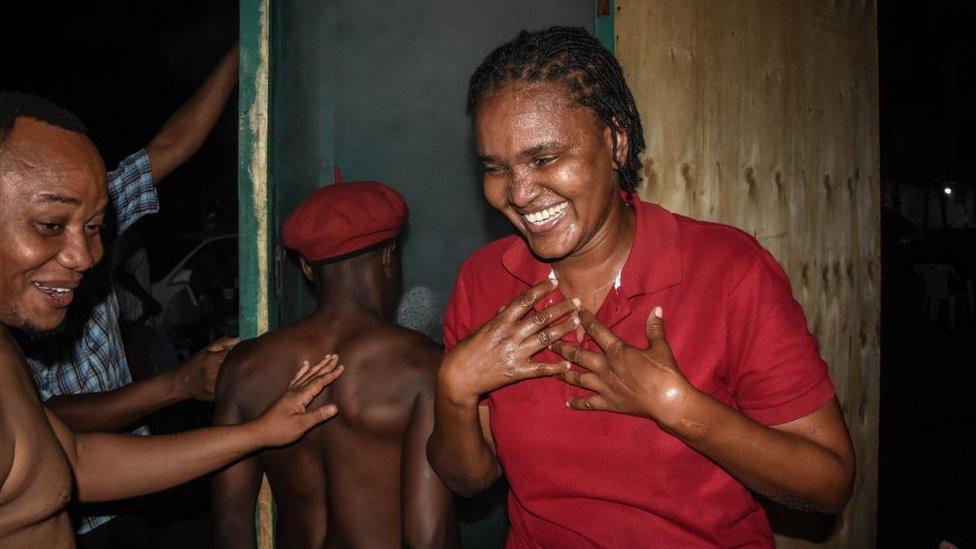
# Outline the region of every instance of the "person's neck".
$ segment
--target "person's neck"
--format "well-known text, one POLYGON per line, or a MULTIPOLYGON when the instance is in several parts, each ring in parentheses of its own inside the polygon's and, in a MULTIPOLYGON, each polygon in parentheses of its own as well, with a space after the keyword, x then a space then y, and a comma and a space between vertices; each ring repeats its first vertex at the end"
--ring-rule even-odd
POLYGON ((382 320, 388 320, 384 311, 384 301, 380 292, 370 291, 365 291, 361 288, 336 288, 317 296, 317 310, 314 316, 321 320, 352 319, 362 320, 371 318, 382 320))
POLYGON ((636 233, 636 217, 634 211, 622 200, 615 200, 604 223, 600 226, 592 237, 579 250, 560 260, 553 263, 553 269, 559 282, 559 288, 567 299, 578 297, 583 301, 583 305, 594 312, 599 308, 621 271, 629 255, 636 233))

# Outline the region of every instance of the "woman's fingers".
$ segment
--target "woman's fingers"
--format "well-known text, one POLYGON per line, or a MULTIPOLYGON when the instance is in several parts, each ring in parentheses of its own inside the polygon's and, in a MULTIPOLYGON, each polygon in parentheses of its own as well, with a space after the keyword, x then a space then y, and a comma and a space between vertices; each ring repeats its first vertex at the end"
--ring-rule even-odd
POLYGON ((515 323, 533 308, 534 304, 546 296, 553 291, 557 284, 556 279, 549 279, 530 288, 521 294, 511 302, 501 311, 500 316, 504 321, 511 323, 515 323))
POLYGON ((540 332, 551 325, 554 322, 579 309, 581 303, 579 299, 575 298, 572 300, 566 300, 552 305, 539 311, 529 311, 525 317, 517 326, 513 335, 514 341, 523 341, 540 332))
POLYGON ((568 371, 570 366, 568 362, 558 362, 556 363, 529 363, 518 365, 508 374, 512 381, 520 381, 530 379, 557 375, 568 371))
POLYGON ((523 343, 522 351, 525 357, 529 357, 548 347, 555 342, 558 342, 562 337, 576 329, 579 325, 579 320, 574 314, 574 316, 556 325, 548 325, 541 328, 534 334, 528 337, 523 343))
POLYGON ((589 411, 610 410, 609 402, 600 394, 596 394, 585 397, 575 398, 566 403, 568 407, 577 410, 589 411))
POLYGON ((581 308, 578 314, 584 329, 600 347, 607 356, 617 356, 627 345, 601 322, 587 309, 581 308))
POLYGON ((602 381, 595 373, 576 370, 569 370, 558 375, 557 377, 565 382, 597 393, 601 393, 604 386, 602 381))
POLYGON ((606 360, 603 354, 586 350, 577 345, 570 344, 562 341, 557 341, 551 345, 552 350, 567 360, 584 368, 592 372, 599 373, 606 369, 606 360))

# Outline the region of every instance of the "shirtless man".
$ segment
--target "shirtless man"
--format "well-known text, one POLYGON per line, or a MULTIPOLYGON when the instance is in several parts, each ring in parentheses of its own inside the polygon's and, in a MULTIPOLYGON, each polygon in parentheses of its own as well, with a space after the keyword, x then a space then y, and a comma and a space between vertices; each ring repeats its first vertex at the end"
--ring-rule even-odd
POLYGON ((400 268, 395 239, 407 215, 404 199, 390 188, 375 182, 340 183, 317 190, 300 205, 284 224, 283 243, 300 254, 301 267, 316 291, 317 311, 301 321, 239 345, 229 354, 218 377, 216 419, 217 424, 233 424, 256 417, 288 382, 289 371, 280 364, 338 352, 346 368, 342 382, 323 392, 322 397, 336 403, 344 411, 340 418, 288 448, 263 452, 229 467, 212 482, 218 548, 255 547, 254 506, 262 471, 268 475, 278 509, 276 541, 278 547, 437 547, 458 545, 451 495, 428 465, 424 445, 433 425, 433 381, 442 350, 425 336, 395 325, 389 320, 395 310, 400 268))
POLYGON ((304 365, 283 389, 285 394, 254 421, 240 426, 215 427, 173 435, 150 437, 72 432, 58 417, 40 403, 19 347, 10 331, 16 329, 41 337, 59 327, 84 273, 103 256, 99 233, 107 201, 105 168, 92 142, 84 134, 84 126, 71 114, 38 98, 20 96, 14 101, 0 101, 0 195, 0 321, 0 547, 70 548, 76 546, 65 507, 74 492, 81 501, 103 501, 133 497, 171 487, 206 473, 260 448, 286 445, 336 413, 335 405, 308 408, 313 398, 342 372, 333 355, 311 367, 304 365))

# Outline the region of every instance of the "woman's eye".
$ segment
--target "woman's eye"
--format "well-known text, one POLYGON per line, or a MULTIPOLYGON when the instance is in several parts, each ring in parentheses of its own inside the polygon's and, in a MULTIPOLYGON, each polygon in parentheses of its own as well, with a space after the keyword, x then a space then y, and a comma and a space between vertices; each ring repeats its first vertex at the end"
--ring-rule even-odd
POLYGON ((101 230, 103 229, 103 225, 101 224, 92 224, 87 226, 88 231, 92 234, 100 234, 101 230))
POLYGON ((503 172, 502 168, 498 166, 490 165, 482 165, 483 173, 488 174, 498 174, 503 172))
POLYGON ((62 225, 57 223, 37 222, 36 224, 42 232, 49 233, 54 233, 59 231, 62 229, 62 225))

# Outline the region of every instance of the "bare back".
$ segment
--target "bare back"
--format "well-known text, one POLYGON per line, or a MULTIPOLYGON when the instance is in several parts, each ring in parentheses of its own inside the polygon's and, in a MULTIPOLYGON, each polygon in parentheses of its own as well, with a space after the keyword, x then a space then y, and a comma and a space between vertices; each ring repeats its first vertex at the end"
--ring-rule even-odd
POLYGON ((65 509, 72 493, 72 476, 69 462, 36 395, 35 389, 27 373, 27 366, 16 345, 5 331, 0 327, 0 547, 44 547, 61 548, 74 547, 73 531, 65 509))
MULTIPOLYGON (((278 544, 288 547, 354 546, 371 547, 401 547, 401 455, 411 418, 420 398, 429 397, 441 352, 438 346, 420 334, 377 319, 323 321, 313 317, 241 345, 226 359, 218 386, 218 412, 232 405, 239 412, 238 422, 254 418, 288 385, 297 364, 304 360, 315 362, 328 353, 338 354, 345 371, 340 379, 322 393, 316 404, 329 401, 338 405, 339 415, 287 448, 265 451, 254 458, 257 469, 268 475, 278 508, 278 544)), ((217 500, 215 509, 225 504, 217 500)), ((219 500, 222 491, 214 489, 219 500)))

